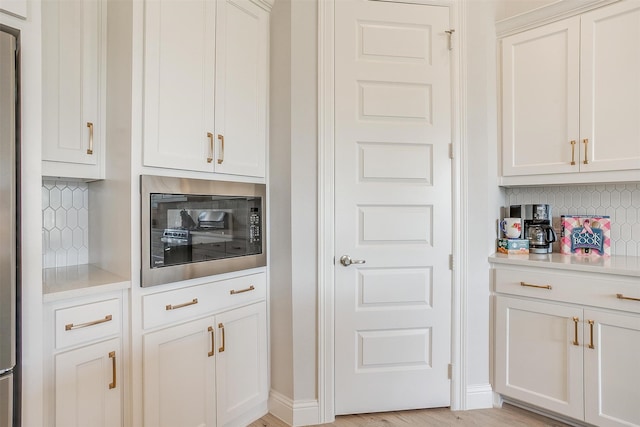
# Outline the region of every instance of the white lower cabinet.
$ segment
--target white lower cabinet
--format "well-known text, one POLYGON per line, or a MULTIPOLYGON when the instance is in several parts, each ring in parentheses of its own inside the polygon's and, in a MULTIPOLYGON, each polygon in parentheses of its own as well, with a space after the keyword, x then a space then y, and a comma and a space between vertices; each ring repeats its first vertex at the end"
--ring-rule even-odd
POLYGON ((585 349, 584 358, 586 378, 585 383, 585 421, 600 426, 636 426, 640 424, 640 316, 616 314, 597 310, 584 310, 585 326, 585 349))
POLYGON ((245 426, 266 413, 268 393, 267 370, 267 341, 265 289, 265 275, 259 274, 146 296, 146 324, 162 324, 162 329, 156 329, 143 335, 143 424, 148 427, 245 426), (183 321, 189 313, 195 314, 197 320, 183 321), (226 307, 215 309, 214 305, 226 303, 226 307), (202 305, 207 301, 216 301, 210 306, 202 305), (175 316, 177 324, 170 322, 170 316, 175 316), (158 317, 162 310, 167 313, 165 317, 158 317), (173 305, 167 301, 177 301, 173 305))
POLYGON ((122 425, 122 403, 121 388, 118 383, 122 376, 119 366, 122 357, 120 339, 116 338, 55 355, 55 425, 67 427, 114 427, 122 425))
POLYGON ((223 313, 216 317, 217 325, 221 340, 220 346, 217 350, 216 384, 217 398, 217 420, 219 426, 233 425, 234 421, 242 418, 248 408, 255 407, 266 401, 268 396, 267 375, 266 309, 266 302, 256 304, 223 313))
POLYGON ((46 363, 48 375, 45 383, 51 392, 45 394, 46 412, 45 425, 60 427, 114 427, 123 425, 123 404, 124 362, 127 358, 123 351, 122 340, 122 296, 119 292, 105 296, 76 299, 48 304, 45 309, 46 317, 45 327, 49 328, 46 363))
POLYGON ((520 401, 575 419, 599 426, 640 426, 640 370, 637 365, 640 358, 640 288, 636 277, 625 278, 602 274, 566 273, 549 272, 544 269, 495 269, 495 346, 494 389, 504 397, 520 401))
POLYGON ((214 330, 215 324, 213 318, 206 318, 146 334, 143 339, 144 365, 143 382, 144 392, 144 425, 148 427, 168 427, 172 426, 193 427, 215 427, 215 383, 214 330))
MULTIPOLYGON (((573 318, 581 318, 581 310, 566 306, 499 296, 496 299, 496 352, 495 391, 513 398, 574 418, 582 418, 583 410, 583 368, 582 347, 574 345, 573 318)), ((582 325, 578 322, 578 334, 582 325)))

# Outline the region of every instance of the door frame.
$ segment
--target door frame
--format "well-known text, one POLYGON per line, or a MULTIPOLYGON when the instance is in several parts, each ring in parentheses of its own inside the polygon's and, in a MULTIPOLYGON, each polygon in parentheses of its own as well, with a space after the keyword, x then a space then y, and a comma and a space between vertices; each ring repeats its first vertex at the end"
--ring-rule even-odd
MULTIPOLYGON (((318 423, 334 422, 335 416, 335 385, 334 381, 335 365, 334 329, 335 325, 334 262, 334 207, 335 184, 334 177, 335 130, 334 113, 334 47, 335 33, 334 26, 335 0, 318 0, 318 236, 318 269, 317 273, 318 293, 318 351, 317 355, 318 373, 318 423)), ((466 97, 465 26, 466 7, 465 2, 441 0, 398 0, 396 1, 449 7, 451 29, 458 29, 452 39, 453 51, 451 56, 452 154, 452 249, 453 253, 451 331, 451 406, 453 410, 466 409, 466 393, 467 387, 466 368, 467 318, 468 255, 464 249, 469 246, 466 241, 469 214, 467 180, 467 150, 465 102, 466 97)))

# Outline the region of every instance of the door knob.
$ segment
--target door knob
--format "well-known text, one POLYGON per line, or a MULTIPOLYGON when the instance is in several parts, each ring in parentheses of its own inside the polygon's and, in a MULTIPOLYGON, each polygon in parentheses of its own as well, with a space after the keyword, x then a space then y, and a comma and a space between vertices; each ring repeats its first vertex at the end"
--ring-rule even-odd
POLYGON ((362 264, 366 263, 366 260, 352 260, 350 256, 348 255, 344 255, 340 258, 340 262, 343 266, 347 267, 351 265, 352 264, 362 264))

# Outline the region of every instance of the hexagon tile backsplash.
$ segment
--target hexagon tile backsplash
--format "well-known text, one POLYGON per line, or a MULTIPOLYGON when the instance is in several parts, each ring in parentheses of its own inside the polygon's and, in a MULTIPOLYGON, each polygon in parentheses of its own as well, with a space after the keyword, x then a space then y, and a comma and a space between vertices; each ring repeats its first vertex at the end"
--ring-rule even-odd
POLYGON ((88 184, 80 182, 50 181, 43 181, 42 190, 42 228, 43 250, 43 267, 47 268, 86 264, 88 263, 88 236, 89 232, 88 215, 88 184))
POLYGON ((611 219, 611 255, 640 256, 640 184, 625 184, 589 185, 507 188, 505 192, 506 198, 506 205, 519 204, 542 203, 551 205, 553 217, 558 218, 562 215, 568 214, 585 215, 608 215, 611 219))

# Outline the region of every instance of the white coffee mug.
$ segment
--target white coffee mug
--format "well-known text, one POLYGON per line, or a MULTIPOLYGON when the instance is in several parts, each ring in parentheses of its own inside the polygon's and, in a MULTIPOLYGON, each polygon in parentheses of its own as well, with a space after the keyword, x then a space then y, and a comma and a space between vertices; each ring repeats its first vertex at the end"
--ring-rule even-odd
POLYGON ((500 227, 506 238, 514 239, 520 237, 521 233, 521 218, 504 218, 504 220, 500 222, 500 227))

